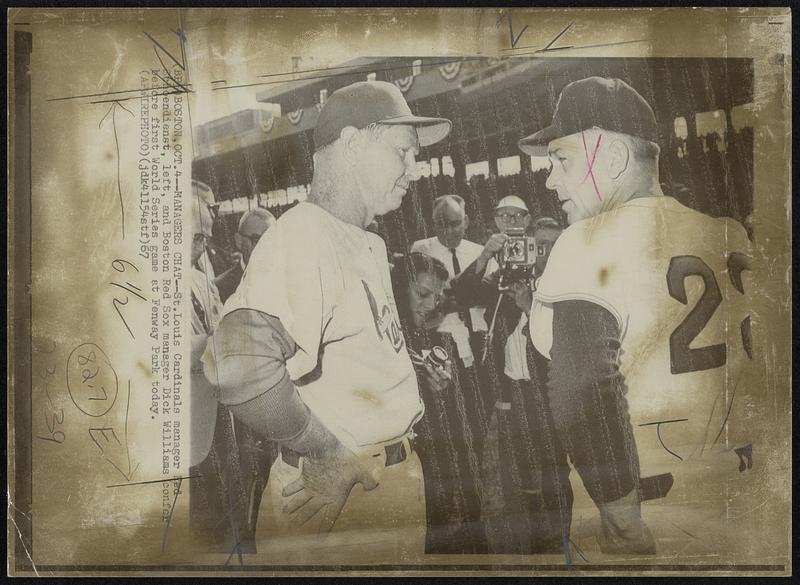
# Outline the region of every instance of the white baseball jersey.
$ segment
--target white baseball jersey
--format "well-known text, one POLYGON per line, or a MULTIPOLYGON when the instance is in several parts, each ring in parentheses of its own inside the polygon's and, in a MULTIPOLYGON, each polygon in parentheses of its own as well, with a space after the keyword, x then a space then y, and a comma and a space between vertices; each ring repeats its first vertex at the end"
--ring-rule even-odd
MULTIPOLYGON (((198 465, 206 458, 212 445, 216 425, 217 407, 217 390, 204 375, 198 356, 193 355, 190 372, 191 380, 191 402, 190 465, 198 465)), ((192 271, 191 293, 192 310, 192 335, 205 337, 213 333, 219 322, 222 305, 217 287, 213 279, 213 270, 206 254, 200 258, 200 265, 207 269, 210 275, 193 266, 192 271)))
POLYGON ((749 262, 749 241, 742 226, 730 219, 715 219, 685 207, 671 197, 636 198, 612 210, 570 226, 555 243, 546 269, 538 284, 531 313, 530 333, 536 349, 549 357, 552 343, 552 303, 578 299, 598 304, 608 310, 618 322, 621 334, 620 370, 626 379, 631 420, 639 453, 642 477, 672 471, 683 461, 705 461, 715 452, 741 446, 733 443, 732 425, 725 425, 736 389, 741 367, 748 361, 751 350, 747 294, 751 292, 749 262))
POLYGON ((254 250, 239 287, 225 304, 222 316, 240 308, 254 309, 278 317, 299 348, 286 367, 303 400, 315 415, 348 447, 366 446, 405 436, 423 413, 415 375, 400 328, 390 280, 385 244, 379 236, 339 220, 317 205, 303 202, 284 214, 263 236, 254 250))
MULTIPOLYGON (((192 334, 200 334, 209 335, 215 330, 220 318, 222 304, 217 286, 214 282, 213 277, 196 268, 192 267, 192 275, 191 292, 193 305, 192 322, 192 334)), ((210 261, 205 265, 210 266, 210 261)))

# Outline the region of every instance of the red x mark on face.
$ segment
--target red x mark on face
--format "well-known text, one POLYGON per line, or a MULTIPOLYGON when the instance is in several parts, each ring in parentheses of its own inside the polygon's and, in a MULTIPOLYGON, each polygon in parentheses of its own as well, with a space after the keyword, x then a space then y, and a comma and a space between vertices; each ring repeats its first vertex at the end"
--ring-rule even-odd
POLYGON ((602 201, 602 197, 597 186, 592 170, 594 164, 601 140, 603 134, 599 134, 590 162, 589 155, 584 133, 581 132, 582 139, 585 156, 588 166, 587 174, 586 174, 581 182, 583 185, 587 178, 591 177, 593 185, 598 197, 598 199, 602 201))

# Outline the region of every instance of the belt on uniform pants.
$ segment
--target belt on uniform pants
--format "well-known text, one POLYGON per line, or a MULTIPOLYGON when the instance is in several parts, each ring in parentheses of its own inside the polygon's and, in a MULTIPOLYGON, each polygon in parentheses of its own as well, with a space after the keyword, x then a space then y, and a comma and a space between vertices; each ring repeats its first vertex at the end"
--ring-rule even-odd
MULTIPOLYGON (((384 447, 386 458, 385 466, 387 467, 404 462, 407 459, 408 455, 404 442, 408 442, 410 448, 413 453, 414 447, 412 439, 408 438, 394 443, 389 444, 384 447)), ((303 455, 287 447, 283 446, 281 449, 281 454, 283 461, 295 468, 299 468, 299 460, 303 455)))

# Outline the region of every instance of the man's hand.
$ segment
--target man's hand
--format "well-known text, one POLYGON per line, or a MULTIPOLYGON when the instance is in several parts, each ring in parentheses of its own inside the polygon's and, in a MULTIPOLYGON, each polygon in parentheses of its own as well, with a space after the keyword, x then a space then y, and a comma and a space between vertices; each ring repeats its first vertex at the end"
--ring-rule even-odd
POLYGON ((244 265, 244 257, 242 253, 237 251, 233 251, 230 255, 230 268, 232 269, 237 267, 241 269, 244 265))
POLYGON ((503 247, 508 240, 508 236, 504 233, 493 234, 486 243, 482 252, 487 260, 503 249, 503 247))
POLYGON ((444 368, 440 368, 434 367, 429 364, 425 364, 424 369, 423 378, 428 387, 435 392, 442 392, 449 386, 452 381, 452 361, 448 359, 445 363, 444 368))
POLYGON ((477 273, 482 273, 485 269, 490 259, 502 249, 508 239, 506 234, 501 232, 492 235, 486 243, 483 250, 475 263, 475 269, 477 273))
POLYGON ((507 294, 512 298, 519 309, 525 312, 526 315, 529 315, 533 300, 533 295, 529 281, 524 280, 512 283, 507 294))
POLYGON ((454 312, 458 312, 461 308, 458 303, 455 297, 451 294, 446 294, 443 299, 441 303, 436 307, 436 311, 444 315, 454 312))
POLYGON ((499 287, 500 280, 502 275, 502 270, 496 270, 490 274, 486 275, 482 278, 482 283, 496 289, 499 287))
POLYGON ((245 266, 243 255, 237 251, 233 251, 230 255, 228 268, 214 279, 214 282, 218 287, 223 286, 227 279, 232 278, 240 278, 245 266))
POLYGON ((320 533, 330 532, 339 516, 354 485, 360 482, 367 491, 374 489, 379 484, 360 463, 352 452, 343 445, 339 444, 318 457, 304 456, 302 460, 302 470, 299 478, 285 487, 282 493, 283 497, 290 497, 283 510, 290 515, 290 522, 295 526, 302 526, 322 510, 323 516, 320 533))
POLYGON ((600 513, 601 525, 598 537, 601 551, 607 554, 624 554, 629 555, 648 554, 656 554, 655 542, 651 533, 641 516, 641 505, 637 491, 634 489, 625 496, 613 502, 605 503, 596 502, 600 513))

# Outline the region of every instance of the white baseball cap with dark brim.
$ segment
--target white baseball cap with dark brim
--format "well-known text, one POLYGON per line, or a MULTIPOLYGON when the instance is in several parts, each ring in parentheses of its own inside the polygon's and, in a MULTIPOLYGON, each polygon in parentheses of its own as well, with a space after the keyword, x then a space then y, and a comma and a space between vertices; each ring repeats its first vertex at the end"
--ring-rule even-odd
POLYGON ((326 102, 319 116, 314 131, 314 140, 315 150, 319 150, 338 139, 343 128, 350 126, 362 129, 373 123, 392 125, 407 125, 415 127, 421 147, 429 146, 442 140, 449 134, 452 125, 450 119, 418 116, 413 115, 402 93, 394 84, 381 81, 355 83, 335 91, 326 102))
POLYGON ((503 207, 508 207, 517 208, 526 211, 530 211, 524 201, 519 197, 514 195, 510 195, 501 199, 496 206, 495 209, 499 209, 503 207))

